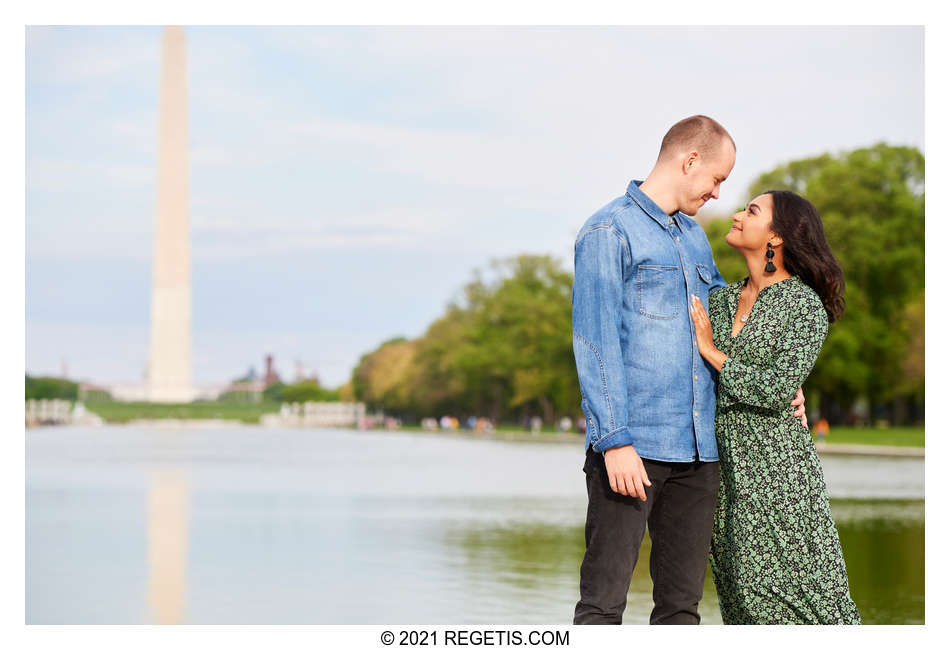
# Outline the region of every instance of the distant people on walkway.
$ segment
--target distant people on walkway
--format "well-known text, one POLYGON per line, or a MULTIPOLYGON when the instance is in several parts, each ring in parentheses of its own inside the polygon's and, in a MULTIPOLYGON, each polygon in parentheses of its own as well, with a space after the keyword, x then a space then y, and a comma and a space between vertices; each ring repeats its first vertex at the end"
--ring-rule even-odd
POLYGON ((540 434, 543 422, 541 417, 535 415, 530 418, 530 429, 532 434, 540 434))

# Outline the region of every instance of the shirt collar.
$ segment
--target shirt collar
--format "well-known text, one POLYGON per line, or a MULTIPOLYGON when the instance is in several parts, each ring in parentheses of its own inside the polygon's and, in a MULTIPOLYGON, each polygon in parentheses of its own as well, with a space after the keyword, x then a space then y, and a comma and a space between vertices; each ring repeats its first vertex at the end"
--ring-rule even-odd
MULTIPOLYGON (((670 215, 668 215, 648 196, 638 188, 644 182, 641 180, 631 180, 628 185, 626 193, 635 201, 642 210, 664 228, 668 226, 670 215)), ((683 226, 683 218, 686 216, 677 210, 672 216, 676 221, 678 227, 682 230, 683 226)))

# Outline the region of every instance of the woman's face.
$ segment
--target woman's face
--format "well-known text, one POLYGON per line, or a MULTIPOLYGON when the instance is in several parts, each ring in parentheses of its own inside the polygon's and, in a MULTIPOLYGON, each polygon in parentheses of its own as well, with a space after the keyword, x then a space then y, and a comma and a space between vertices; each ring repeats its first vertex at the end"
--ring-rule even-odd
POLYGON ((733 215, 733 225, 731 229, 726 235, 725 239, 728 244, 737 249, 751 251, 757 251, 766 249, 767 243, 775 235, 771 230, 773 203, 771 194, 762 194, 753 199, 744 210, 733 215))

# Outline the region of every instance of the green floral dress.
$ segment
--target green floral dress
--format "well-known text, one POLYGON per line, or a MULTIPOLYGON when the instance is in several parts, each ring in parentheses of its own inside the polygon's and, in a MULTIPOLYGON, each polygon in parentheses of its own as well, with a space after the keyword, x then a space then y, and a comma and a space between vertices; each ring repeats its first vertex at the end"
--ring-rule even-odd
POLYGON ((812 369, 828 331, 828 317, 819 296, 796 275, 764 288, 759 294, 748 319, 736 337, 730 335, 744 280, 729 285, 709 296, 709 315, 716 347, 728 356, 719 375, 715 426, 720 462, 721 476, 710 557, 724 624, 860 624, 860 616, 849 592, 848 580, 837 531, 831 514, 822 468, 809 431, 792 414, 791 400, 812 369))

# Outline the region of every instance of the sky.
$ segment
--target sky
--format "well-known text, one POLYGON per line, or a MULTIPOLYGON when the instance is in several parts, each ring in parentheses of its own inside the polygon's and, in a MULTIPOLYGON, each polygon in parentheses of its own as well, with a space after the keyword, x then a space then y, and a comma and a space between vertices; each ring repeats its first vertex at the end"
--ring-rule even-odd
MULTIPOLYGON (((747 200, 746 190, 757 175, 790 160, 885 142, 924 148, 924 33, 921 27, 376 27, 185 27, 188 67, 193 370, 196 384, 219 384, 241 376, 271 353, 284 380, 292 380, 296 361, 330 387, 347 381, 360 356, 393 336, 419 337, 472 277, 494 259, 523 254, 551 254, 571 269, 574 236, 587 217, 650 172, 663 133, 680 118, 700 112, 721 121, 737 142, 737 162, 718 199, 707 204, 698 217, 727 215, 747 200)), ((25 249, 26 373, 61 376, 103 383, 142 381, 147 360, 158 137, 160 27, 29 27, 26 32, 26 184, 25 249)))

